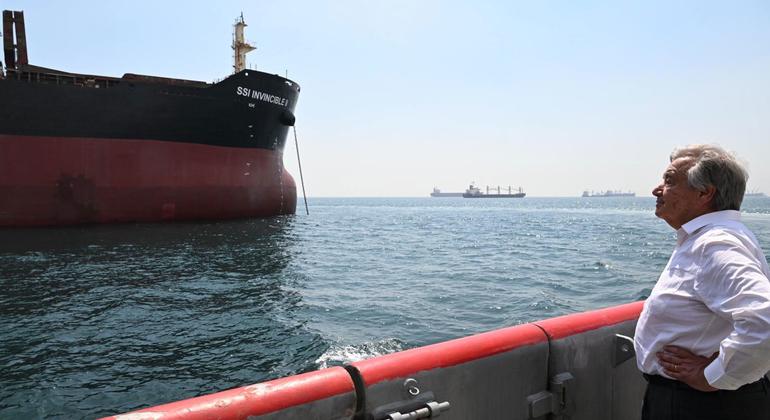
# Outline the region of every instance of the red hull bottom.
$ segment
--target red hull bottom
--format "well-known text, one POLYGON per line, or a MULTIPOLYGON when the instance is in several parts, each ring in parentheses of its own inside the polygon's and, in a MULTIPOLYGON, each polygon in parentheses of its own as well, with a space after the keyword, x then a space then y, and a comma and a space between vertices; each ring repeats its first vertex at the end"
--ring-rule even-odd
POLYGON ((273 216, 294 213, 296 208, 296 186, 292 177, 283 169, 282 152, 262 149, 231 148, 183 143, 141 140, 38 137, 0 135, 0 226, 35 226, 98 223, 149 222, 184 220, 202 220, 273 216))

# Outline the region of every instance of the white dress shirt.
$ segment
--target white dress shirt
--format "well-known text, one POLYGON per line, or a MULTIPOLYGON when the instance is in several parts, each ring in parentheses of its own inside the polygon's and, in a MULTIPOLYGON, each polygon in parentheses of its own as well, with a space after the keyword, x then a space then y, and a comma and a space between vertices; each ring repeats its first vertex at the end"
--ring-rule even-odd
POLYGON ((765 257, 754 235, 741 223, 739 211, 727 210, 705 214, 686 223, 677 232, 677 245, 667 265, 645 303, 636 328, 635 345, 638 367, 642 372, 666 376, 655 355, 666 345, 679 346, 699 355, 708 357, 718 351, 720 355, 703 371, 710 386, 721 389, 734 389, 760 379, 770 368, 770 271, 765 257))

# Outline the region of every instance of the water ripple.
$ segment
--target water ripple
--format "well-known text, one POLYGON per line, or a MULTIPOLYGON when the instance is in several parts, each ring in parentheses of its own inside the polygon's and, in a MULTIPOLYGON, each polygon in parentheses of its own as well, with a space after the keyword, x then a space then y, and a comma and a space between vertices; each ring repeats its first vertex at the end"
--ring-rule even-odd
MULTIPOLYGON (((651 213, 655 202, 648 198, 608 200, 570 199, 476 200, 424 199, 311 199, 311 215, 234 222, 48 229, 0 230, 0 394, 0 418, 94 418, 243 385, 539 319, 646 298, 674 244, 674 233, 651 213)), ((770 200, 747 200, 746 221, 766 248, 770 242, 770 200)))

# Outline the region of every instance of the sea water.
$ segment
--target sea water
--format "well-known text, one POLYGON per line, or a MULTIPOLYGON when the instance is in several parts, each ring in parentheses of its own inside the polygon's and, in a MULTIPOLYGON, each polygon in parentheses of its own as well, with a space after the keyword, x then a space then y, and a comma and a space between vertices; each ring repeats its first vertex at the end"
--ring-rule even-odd
MULTIPOLYGON (((550 317, 630 302, 647 297, 674 246, 675 232, 654 215, 654 198, 529 198, 519 199, 402 198, 319 198, 309 200, 310 216, 300 204, 297 216, 209 223, 155 224, 0 230, 0 418, 93 418, 141 408, 550 317)), ((767 255, 770 250, 770 198, 748 198, 744 202, 744 222, 754 231, 767 255)))

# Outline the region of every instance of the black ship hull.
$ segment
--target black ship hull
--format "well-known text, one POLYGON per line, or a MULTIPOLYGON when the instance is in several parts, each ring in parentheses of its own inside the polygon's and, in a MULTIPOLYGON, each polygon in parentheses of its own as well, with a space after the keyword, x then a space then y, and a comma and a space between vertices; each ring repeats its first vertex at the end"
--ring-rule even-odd
POLYGON ((299 92, 298 84, 281 77, 251 70, 242 71, 214 84, 134 75, 114 78, 66 73, 28 66, 7 73, 0 83, 0 188, 0 226, 14 226, 206 219, 293 214, 296 207, 296 185, 283 166, 283 150, 299 92))
POLYGON ((9 71, 6 80, 0 80, 0 99, 4 109, 0 116, 0 134, 12 135, 71 137, 114 139, 142 139, 202 144, 215 146, 282 150, 289 127, 293 122, 293 111, 300 91, 297 84, 281 77, 251 70, 245 70, 215 84, 192 82, 187 85, 168 79, 139 76, 124 78, 104 78, 58 72, 46 73, 38 71, 9 71))

